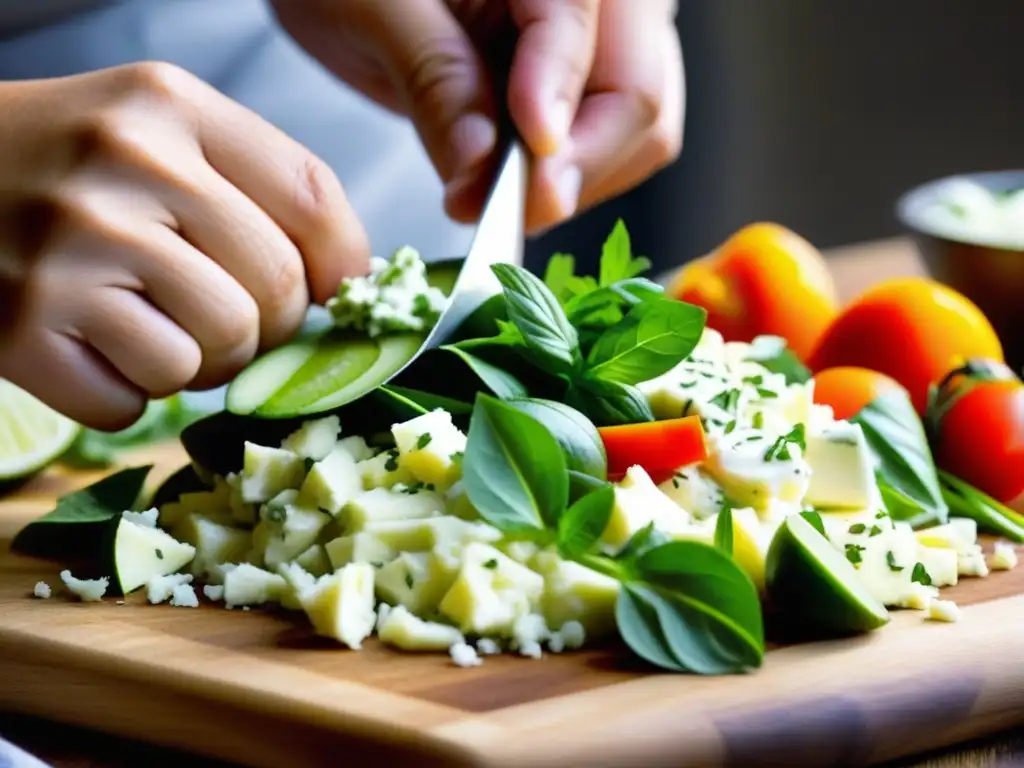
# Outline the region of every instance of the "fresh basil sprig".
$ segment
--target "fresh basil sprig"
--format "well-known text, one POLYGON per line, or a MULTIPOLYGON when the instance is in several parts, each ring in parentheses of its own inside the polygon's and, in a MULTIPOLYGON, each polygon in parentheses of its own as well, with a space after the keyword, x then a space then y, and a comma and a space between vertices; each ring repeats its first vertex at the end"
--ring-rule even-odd
POLYGON ((610 426, 655 421, 654 416, 646 397, 635 386, 585 376, 573 383, 566 394, 566 402, 585 414, 598 426, 610 426))
POLYGON ((943 496, 933 458, 920 420, 907 394, 902 390, 894 389, 876 398, 850 420, 861 426, 867 442, 877 461, 877 475, 887 509, 894 519, 905 521, 916 527, 946 521, 949 509, 943 496))
POLYGON ((633 257, 631 241, 626 227, 622 219, 618 219, 609 236, 603 245, 599 269, 599 286, 608 286, 625 279, 633 278, 649 269, 651 265, 650 260, 645 257, 633 257))
POLYGON ((733 515, 731 506, 726 505, 719 513, 716 522, 714 537, 715 545, 728 555, 732 556, 734 549, 733 515))
POLYGON ((567 468, 603 480, 607 477, 607 457, 603 442, 594 424, 579 411, 563 403, 537 398, 517 398, 506 401, 509 405, 532 417, 542 424, 559 444, 565 457, 567 468))
POLYGON ((456 345, 447 345, 440 348, 456 355, 464 362, 490 391, 500 398, 505 399, 516 397, 525 397, 528 393, 526 387, 512 374, 456 345))
POLYGON ((709 674, 740 672, 760 665, 764 652, 763 624, 757 592, 750 579, 726 552, 698 541, 670 541, 651 525, 637 532, 614 558, 599 552, 599 543, 614 510, 615 492, 611 485, 590 477, 572 505, 568 506, 570 475, 559 443, 537 420, 510 404, 480 393, 475 404, 463 462, 463 477, 469 500, 487 521, 507 534, 524 535, 544 543, 555 543, 561 555, 622 582, 616 606, 616 620, 621 637, 638 656, 664 669, 709 674))

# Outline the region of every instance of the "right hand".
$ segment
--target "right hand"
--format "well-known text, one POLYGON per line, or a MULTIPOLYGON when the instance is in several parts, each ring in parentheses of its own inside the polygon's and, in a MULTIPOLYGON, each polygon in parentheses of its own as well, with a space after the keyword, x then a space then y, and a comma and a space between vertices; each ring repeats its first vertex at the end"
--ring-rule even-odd
POLYGON ((53 80, 0 83, 0 260, 0 375, 77 421, 99 429, 118 429, 135 421, 149 400, 187 389, 205 389, 228 381, 260 351, 286 342, 301 325, 310 300, 325 302, 343 277, 367 272, 369 251, 366 235, 334 174, 318 157, 265 121, 185 71, 166 63, 143 63, 53 80))

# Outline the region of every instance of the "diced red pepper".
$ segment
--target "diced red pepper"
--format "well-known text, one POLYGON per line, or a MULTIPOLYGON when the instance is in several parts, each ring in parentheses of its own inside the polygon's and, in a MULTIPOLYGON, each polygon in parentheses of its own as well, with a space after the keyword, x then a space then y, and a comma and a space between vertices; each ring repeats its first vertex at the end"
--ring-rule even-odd
POLYGON ((688 416, 683 418, 599 428, 607 455, 609 480, 619 481, 631 466, 640 465, 656 484, 669 480, 678 468, 704 460, 708 454, 703 427, 699 416, 688 416))

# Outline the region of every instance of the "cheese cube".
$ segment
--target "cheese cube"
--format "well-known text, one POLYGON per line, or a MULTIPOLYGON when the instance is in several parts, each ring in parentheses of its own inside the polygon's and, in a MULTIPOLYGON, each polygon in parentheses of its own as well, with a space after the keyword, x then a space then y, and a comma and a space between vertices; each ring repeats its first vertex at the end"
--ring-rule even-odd
POLYGON ((849 422, 839 421, 820 434, 806 436, 807 447, 804 457, 811 470, 810 482, 803 500, 805 504, 824 509, 835 508, 862 509, 872 506, 877 494, 877 485, 874 475, 874 460, 860 426, 849 422))
POLYGON ((360 436, 351 436, 338 441, 334 449, 336 451, 346 453, 357 463, 371 458, 374 454, 374 450, 369 446, 364 438, 360 436))
POLYGON ((296 492, 291 491, 282 494, 266 504, 261 511, 261 520, 253 532, 253 559, 271 569, 276 569, 280 564, 293 560, 317 541, 317 537, 331 519, 329 515, 316 509, 299 506, 296 492))
POLYGON ((353 534, 336 538, 328 542, 324 547, 334 569, 340 568, 350 563, 359 562, 367 563, 379 567, 393 559, 397 553, 394 549, 372 534, 364 532, 358 532, 353 534))
POLYGON ((667 534, 688 532, 692 528, 690 515, 677 505, 655 485, 642 467, 634 466, 627 470, 626 475, 614 488, 615 501, 609 521, 601 537, 601 543, 611 549, 616 550, 622 547, 633 534, 652 523, 660 530, 667 534))
POLYGON ((408 651, 444 651, 457 644, 465 642, 465 638, 459 630, 451 626, 434 622, 425 621, 416 616, 403 606, 399 605, 391 609, 379 626, 378 637, 384 643, 408 651))
POLYGON ((341 430, 340 420, 337 416, 332 415, 327 417, 306 422, 283 440, 280 447, 302 457, 318 461, 324 459, 333 449, 337 438, 341 430))
POLYGON ((178 522, 172 530, 174 537, 195 547, 195 555, 191 563, 191 573, 204 578, 217 564, 227 562, 238 562, 245 559, 246 555, 253 546, 253 536, 251 532, 219 523, 199 513, 190 513, 178 522))
POLYGON ((660 484, 658 488, 681 508, 699 519, 705 519, 714 515, 721 509, 725 500, 724 492, 715 481, 698 467, 682 468, 670 479, 660 484))
POLYGON ((346 504, 363 491, 363 483, 357 464, 347 451, 335 449, 311 467, 300 488, 299 497, 304 506, 322 510, 331 515, 338 515, 346 504))
POLYGON ((354 650, 360 649, 363 641, 373 632, 376 621, 376 614, 374 610, 374 568, 368 564, 354 563, 345 566, 336 573, 321 579, 313 589, 302 593, 299 598, 316 634, 337 640, 354 650))
POLYGON ((287 588, 286 580, 278 574, 272 573, 247 563, 243 563, 229 569, 225 569, 223 574, 224 600, 227 607, 255 605, 279 601, 287 588))
POLYGON ((368 524, 375 522, 422 519, 442 515, 445 509, 444 500, 436 493, 414 487, 396 486, 392 489, 380 488, 362 492, 348 503, 343 512, 343 520, 347 529, 351 531, 359 531, 365 529, 368 524))
POLYGON ((244 446, 244 452, 241 488, 242 501, 249 503, 260 503, 268 500, 285 490, 299 487, 305 475, 305 465, 303 457, 286 450, 257 445, 247 441, 244 446))
POLYGON ((461 468, 455 458, 466 450, 466 436, 452 422, 451 413, 438 409, 392 427, 392 432, 399 455, 399 464, 406 469, 420 482, 433 484, 439 491, 444 491, 461 477, 461 468))
POLYGON ((312 575, 318 577, 334 571, 334 569, 324 547, 319 544, 313 544, 303 552, 295 558, 295 563, 303 568, 312 575))
POLYGON ((399 465, 397 450, 388 450, 380 453, 370 458, 357 462, 357 468, 365 490, 369 490, 379 487, 389 488, 399 483, 406 484, 413 483, 415 479, 409 470, 399 465))
POLYGON ((570 621, 577 621, 585 627, 588 635, 603 636, 613 633, 615 626, 615 607, 621 584, 615 579, 587 568, 575 562, 562 560, 555 555, 553 564, 544 571, 544 590, 541 603, 542 612, 549 627, 559 627, 570 621))
POLYGON ((414 614, 423 615, 434 611, 454 580, 454 574, 440 574, 440 578, 433 578, 430 565, 432 554, 423 552, 417 553, 406 552, 380 568, 375 580, 378 597, 392 605, 405 607, 414 614))
POLYGON ((990 565, 993 570, 1010 570, 1016 567, 1018 563, 1018 559, 1015 548, 1012 544, 1002 541, 997 541, 994 546, 993 554, 990 560, 990 565))
POLYGON ((442 516, 411 520, 388 520, 367 522, 364 529, 395 551, 418 552, 434 550, 445 546, 473 542, 493 543, 501 540, 503 534, 495 528, 484 523, 473 523, 451 516, 442 516))

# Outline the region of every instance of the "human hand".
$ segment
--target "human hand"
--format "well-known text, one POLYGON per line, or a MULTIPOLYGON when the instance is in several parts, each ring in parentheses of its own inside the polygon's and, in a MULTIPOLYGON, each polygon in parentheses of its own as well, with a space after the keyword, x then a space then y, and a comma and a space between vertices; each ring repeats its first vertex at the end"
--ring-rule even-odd
POLYGON ((494 44, 507 22, 515 23, 519 37, 508 82, 508 109, 533 156, 526 225, 531 232, 547 229, 582 210, 628 190, 674 160, 681 150, 685 99, 682 55, 674 23, 676 0, 387 0, 277 0, 275 6, 281 22, 308 51, 351 85, 388 108, 411 116, 446 187, 445 208, 455 220, 472 221, 479 215, 486 196, 495 141, 495 106, 492 80, 480 53, 494 44))
POLYGON ((86 426, 117 430, 138 418, 148 398, 160 398, 185 388, 204 389, 227 381, 261 349, 285 342, 300 327, 310 299, 325 302, 344 276, 365 273, 369 256, 367 238, 332 171, 315 156, 262 119, 181 69, 166 64, 144 63, 61 79, 0 83, 0 109, 6 117, 0 127, 0 333, 0 375, 86 426))

